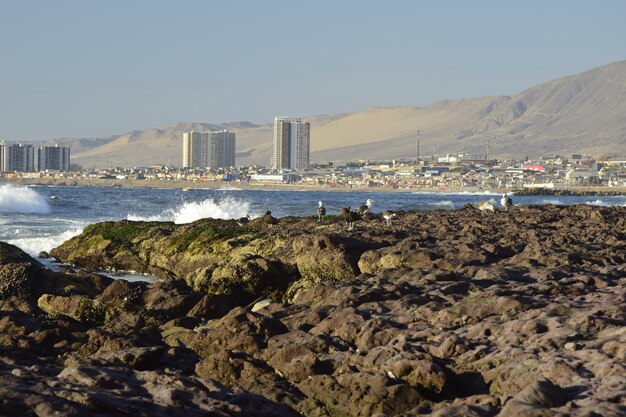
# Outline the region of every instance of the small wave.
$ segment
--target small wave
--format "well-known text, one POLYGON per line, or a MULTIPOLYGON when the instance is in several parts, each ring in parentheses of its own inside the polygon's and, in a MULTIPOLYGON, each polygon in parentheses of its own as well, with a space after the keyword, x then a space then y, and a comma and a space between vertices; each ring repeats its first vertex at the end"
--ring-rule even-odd
POLYGON ((23 213, 46 214, 50 212, 50 206, 45 198, 29 187, 23 187, 8 184, 0 186, 0 212, 11 213, 23 213))
POLYGON ((434 207, 449 208, 454 208, 454 204, 452 201, 448 200, 443 200, 445 201, 431 202, 426 204, 426 205, 434 207))
POLYGON ((595 206, 611 206, 612 204, 606 202, 600 199, 597 199, 593 201, 589 201, 585 202, 585 204, 595 206))
POLYGON ((173 209, 168 209, 158 214, 148 216, 133 214, 128 215, 127 220, 146 221, 172 221, 177 224, 189 223, 204 218, 208 218, 231 219, 243 217, 251 213, 250 208, 250 203, 236 200, 233 198, 228 198, 221 200, 208 199, 198 202, 186 202, 173 209))
POLYGON ((561 205, 565 204, 561 201, 557 199, 544 199, 539 203, 541 204, 560 205, 561 205))
POLYGON ((490 191, 414 191, 410 194, 421 195, 435 195, 466 196, 479 196, 500 195, 501 193, 494 192, 490 191))
POLYGON ((37 256, 42 251, 48 252, 52 249, 60 245, 71 238, 78 235, 82 232, 83 228, 78 228, 66 231, 58 235, 45 236, 29 237, 8 240, 8 243, 17 246, 32 256, 37 256))

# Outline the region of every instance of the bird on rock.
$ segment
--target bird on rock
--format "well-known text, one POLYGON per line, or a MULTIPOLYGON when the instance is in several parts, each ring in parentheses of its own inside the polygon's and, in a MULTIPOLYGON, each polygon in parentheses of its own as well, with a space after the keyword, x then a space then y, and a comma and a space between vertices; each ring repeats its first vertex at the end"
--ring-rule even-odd
POLYGON ((387 211, 383 212, 383 218, 385 219, 387 226, 391 226, 391 219, 397 215, 395 212, 391 211, 387 211))
POLYGON ((358 221, 362 220, 362 218, 360 214, 355 211, 354 211, 350 209, 352 208, 348 207, 346 208, 342 208, 338 215, 343 218, 348 226, 348 230, 353 230, 355 222, 358 221))
POLYGON ((268 225, 268 228, 271 228, 273 225, 278 224, 278 219, 272 216, 272 214, 270 210, 267 210, 263 217, 262 216, 262 221, 268 225))
POLYGON ((359 207, 356 211, 359 215, 363 215, 369 213, 370 210, 374 202, 375 201, 371 199, 367 199, 366 204, 359 207))
POLYGON ((502 194, 502 196, 500 202, 504 210, 507 210, 513 206, 513 202, 512 199, 505 194, 502 194))
POLYGON ((239 226, 242 226, 250 221, 250 216, 248 215, 245 216, 240 218, 236 220, 239 226))
POLYGON ((327 215, 326 214, 326 209, 324 206, 322 201, 319 201, 318 204, 317 214, 318 216, 318 222, 323 222, 323 216, 327 215))
POLYGON ((481 200, 476 203, 476 207, 483 213, 487 211, 495 212, 495 209, 493 205, 490 201, 481 200))

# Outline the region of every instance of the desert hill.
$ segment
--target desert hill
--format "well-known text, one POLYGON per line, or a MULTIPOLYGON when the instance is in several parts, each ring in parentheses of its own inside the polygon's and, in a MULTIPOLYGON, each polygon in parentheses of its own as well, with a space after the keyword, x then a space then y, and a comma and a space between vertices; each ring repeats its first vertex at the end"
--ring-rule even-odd
MULTIPOLYGON (((440 101, 425 107, 407 106, 365 109, 354 113, 302 117, 311 123, 311 139, 312 161, 401 158, 415 158, 416 130, 420 129, 421 155, 424 159, 434 153, 486 152, 488 147, 490 156, 505 158, 526 155, 533 157, 557 153, 563 155, 582 153, 603 157, 626 153, 626 61, 620 61, 582 73, 560 78, 532 87, 513 96, 499 96, 440 101)), ((245 122, 212 124, 206 123, 178 123, 164 127, 131 132, 112 138, 93 140, 63 140, 72 145, 72 161, 85 166, 140 166, 169 163, 179 166, 182 159, 182 132, 192 130, 211 130, 228 129, 237 133, 237 163, 241 165, 268 164, 271 158, 273 127, 271 121, 263 126, 245 122)))

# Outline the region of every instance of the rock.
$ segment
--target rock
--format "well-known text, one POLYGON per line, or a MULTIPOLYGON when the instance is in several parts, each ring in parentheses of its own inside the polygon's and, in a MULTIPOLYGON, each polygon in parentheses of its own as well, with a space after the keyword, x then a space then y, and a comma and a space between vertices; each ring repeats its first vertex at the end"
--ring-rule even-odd
POLYGON ((353 239, 338 236, 316 235, 302 235, 293 241, 293 251, 295 255, 295 262, 300 273, 303 278, 312 282, 337 281, 349 280, 357 276, 360 272, 357 265, 361 250, 361 243, 353 239))
POLYGON ((626 292, 626 260, 623 230, 626 207, 516 206, 514 216, 500 211, 488 217, 475 210, 405 212, 397 216, 391 229, 375 214, 361 221, 358 233, 347 233, 343 222, 328 216, 323 225, 311 218, 285 217, 272 229, 252 221, 242 227, 231 220, 204 219, 191 224, 112 222, 87 228, 84 234, 63 245, 58 252, 93 265, 139 266, 164 278, 156 284, 100 281, 96 276, 51 275, 13 248, 0 264, 12 267, 10 277, 22 277, 27 289, 0 299, 0 409, 15 410, 15 414, 106 415, 300 415, 320 417, 371 415, 386 416, 624 416, 626 292), (105 308, 105 321, 84 321, 79 313, 86 304, 105 308), (44 293, 40 303, 50 314, 43 314, 35 302, 44 293))
POLYGON ((137 370, 152 370, 161 365, 161 360, 165 350, 163 346, 151 346, 147 347, 134 347, 104 352, 98 355, 94 355, 93 358, 104 364, 111 365, 119 365, 121 364, 137 370))
POLYGON ((567 394, 563 389, 553 384, 549 379, 541 378, 528 385, 527 387, 514 397, 514 400, 522 403, 544 407, 548 408, 559 407, 563 405, 567 402, 567 394))
POLYGON ((256 255, 247 254, 234 257, 231 261, 214 269, 206 285, 207 292, 218 294, 226 294, 231 296, 239 302, 246 303, 260 296, 269 296, 276 292, 284 292, 290 282, 281 262, 256 255))
POLYGON ((43 267, 29 256, 17 247, 4 242, 0 242, 0 298, 7 298, 11 296, 28 296, 37 292, 37 285, 43 274, 43 267))
POLYGON ((230 311, 227 315, 220 319, 211 321, 201 328, 197 329, 197 334, 189 347, 195 351, 203 358, 226 349, 254 353, 265 347, 269 338, 278 334, 284 333, 288 330, 279 320, 266 317, 243 309, 239 307, 230 311))
POLYGON ((49 294, 44 294, 39 299, 37 303, 40 308, 49 315, 53 317, 66 316, 74 319, 80 322, 89 323, 101 323, 104 321, 105 313, 104 307, 98 302, 83 296, 56 296, 49 294))
POLYGON ((224 294, 205 294, 187 314, 188 316, 203 320, 217 319, 222 317, 235 307, 238 305, 235 299, 228 295, 224 294))

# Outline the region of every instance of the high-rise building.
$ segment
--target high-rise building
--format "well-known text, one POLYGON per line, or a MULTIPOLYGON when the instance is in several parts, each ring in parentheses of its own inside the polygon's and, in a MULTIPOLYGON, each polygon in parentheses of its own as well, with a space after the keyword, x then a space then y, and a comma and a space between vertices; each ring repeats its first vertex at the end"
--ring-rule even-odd
POLYGON ((201 140, 201 135, 204 136, 201 132, 190 131, 192 132, 183 132, 183 168, 189 168, 206 166, 206 145, 209 143, 205 140, 201 140))
POLYGON ((301 118, 285 117, 276 117, 274 127, 274 151, 272 165, 274 169, 289 169, 298 171, 308 168, 310 156, 310 123, 303 122, 301 118))
POLYGON ((215 132, 211 132, 211 136, 209 142, 209 167, 235 167, 235 144, 236 142, 235 133, 224 130, 215 132))
POLYGON ((20 172, 31 172, 35 171, 34 156, 34 149, 33 145, 15 144, 6 144, 3 142, 0 143, 0 171, 7 172, 17 171, 20 172))
POLYGON ((214 132, 198 132, 192 131, 183 133, 183 168, 206 167, 215 168, 235 166, 235 159, 236 137, 235 133, 225 130, 214 132))
POLYGON ((65 171, 70 171, 70 147, 60 147, 57 145, 54 146, 42 146, 37 149, 36 160, 35 165, 38 171, 52 170, 65 171))

